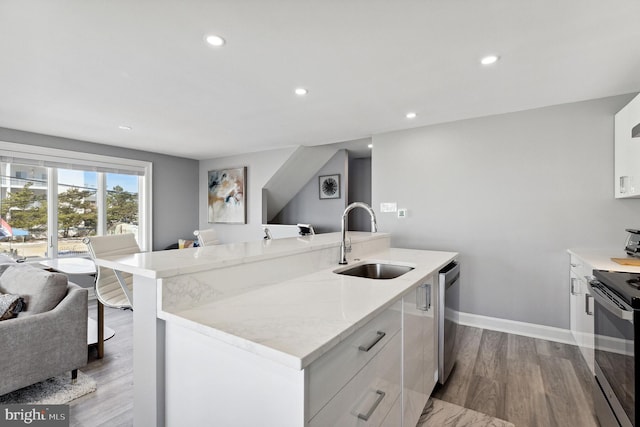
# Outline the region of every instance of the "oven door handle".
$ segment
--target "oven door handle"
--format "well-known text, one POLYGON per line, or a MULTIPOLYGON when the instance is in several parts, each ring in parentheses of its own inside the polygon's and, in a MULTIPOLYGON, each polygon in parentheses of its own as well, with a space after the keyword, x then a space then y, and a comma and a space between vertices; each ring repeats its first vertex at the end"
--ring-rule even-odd
MULTIPOLYGON (((621 319, 633 322, 633 311, 621 308, 612 302, 607 296, 602 293, 598 287, 592 286, 592 283, 600 283, 594 280, 588 283, 588 286, 595 301, 602 305, 606 309, 617 317, 621 319)), ((621 302, 619 302, 622 304, 627 305, 621 302)))

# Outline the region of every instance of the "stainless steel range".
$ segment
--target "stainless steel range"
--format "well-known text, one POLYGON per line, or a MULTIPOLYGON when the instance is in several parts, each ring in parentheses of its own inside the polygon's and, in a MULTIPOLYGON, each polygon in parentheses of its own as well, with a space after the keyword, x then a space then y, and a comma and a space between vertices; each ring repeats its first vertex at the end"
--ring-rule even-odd
POLYGON ((589 286, 594 299, 595 369, 596 384, 594 391, 594 400, 599 421, 603 427, 616 426, 640 426, 639 407, 636 398, 637 392, 640 388, 640 370, 635 355, 638 351, 640 331, 640 273, 613 272, 594 270, 595 279, 590 281, 589 286))

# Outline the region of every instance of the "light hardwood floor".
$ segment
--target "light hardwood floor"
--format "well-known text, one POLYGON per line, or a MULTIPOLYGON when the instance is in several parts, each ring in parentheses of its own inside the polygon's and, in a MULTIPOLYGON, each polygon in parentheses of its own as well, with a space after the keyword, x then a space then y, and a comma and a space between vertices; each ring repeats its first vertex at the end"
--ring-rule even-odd
MULTIPOLYGON (((90 348, 89 353, 88 365, 80 370, 91 377, 98 383, 96 391, 73 401, 70 405, 70 426, 95 427, 101 426, 110 427, 129 426, 133 425, 133 360, 132 356, 133 342, 133 313, 129 310, 112 309, 104 307, 105 324, 115 330, 115 336, 105 342, 105 350, 103 359, 97 359, 97 352, 96 348, 90 348)), ((96 302, 92 300, 89 304, 89 316, 96 318, 96 302)))
POLYGON ((591 392, 593 378, 578 348, 575 346, 499 332, 469 327, 461 327, 459 354, 454 369, 445 386, 436 389, 433 396, 442 400, 460 405, 513 423, 518 427, 538 426, 542 427, 597 426, 591 392))
MULTIPOLYGON (((518 427, 538 427, 597 426, 591 394, 592 377, 577 347, 533 338, 469 327, 461 327, 459 338, 460 349, 455 368, 445 386, 436 388, 433 397, 512 422, 518 427)), ((96 349, 90 349, 88 365, 81 370, 97 381, 97 391, 72 402, 70 406, 71 426, 95 427, 102 426, 131 426, 133 421, 132 402, 133 393, 132 328, 132 311, 105 308, 105 323, 116 331, 116 335, 105 343, 105 355, 103 359, 96 359, 96 349)), ((95 301, 89 304, 90 313, 95 316, 95 301)))

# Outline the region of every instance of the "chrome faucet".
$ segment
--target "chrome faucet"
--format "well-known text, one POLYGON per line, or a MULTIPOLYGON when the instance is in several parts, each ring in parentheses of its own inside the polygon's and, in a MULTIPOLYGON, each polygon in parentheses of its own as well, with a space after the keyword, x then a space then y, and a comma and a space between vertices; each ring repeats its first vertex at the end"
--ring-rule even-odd
POLYGON ((346 226, 347 216, 349 212, 355 208, 362 208, 366 210, 369 214, 371 218, 371 232, 377 232, 377 226, 375 214, 371 207, 365 203, 361 202, 354 202, 347 206, 342 216, 341 237, 340 256, 340 260, 339 264, 343 265, 347 264, 346 255, 347 250, 346 245, 346 226))

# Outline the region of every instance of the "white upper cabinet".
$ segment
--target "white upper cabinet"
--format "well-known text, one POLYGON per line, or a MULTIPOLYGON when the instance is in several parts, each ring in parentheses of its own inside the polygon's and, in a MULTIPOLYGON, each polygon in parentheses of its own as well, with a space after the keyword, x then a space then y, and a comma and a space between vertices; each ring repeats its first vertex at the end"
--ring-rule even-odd
POLYGON ((615 197, 619 198, 640 197, 640 135, 637 137, 632 137, 632 130, 636 125, 640 124, 640 95, 638 95, 615 115, 615 144, 614 148, 615 162, 615 197))

